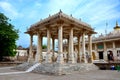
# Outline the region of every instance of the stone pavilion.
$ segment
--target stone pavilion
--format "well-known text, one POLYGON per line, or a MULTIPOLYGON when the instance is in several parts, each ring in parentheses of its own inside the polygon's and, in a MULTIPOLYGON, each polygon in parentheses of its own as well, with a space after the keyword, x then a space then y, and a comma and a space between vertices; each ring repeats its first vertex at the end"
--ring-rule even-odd
MULTIPOLYGON (((87 63, 85 50, 85 36, 88 36, 89 42, 89 52, 92 53, 92 39, 91 35, 96 33, 92 27, 88 24, 82 21, 75 18, 71 15, 72 16, 67 15, 60 10, 59 12, 53 15, 49 15, 49 17, 42 19, 36 23, 30 26, 30 27, 25 33, 29 34, 30 36, 30 46, 28 62, 35 62, 40 63, 40 66, 33 71, 38 72, 46 72, 58 74, 66 74, 68 72, 76 70, 78 71, 82 69, 83 68, 85 69, 85 64, 84 65, 80 64, 80 53, 81 51, 84 56, 84 63, 86 63, 87 63), (42 60, 42 43, 43 37, 47 37, 47 53, 45 61, 42 60), (33 57, 32 49, 33 41, 33 36, 36 35, 38 37, 37 50, 35 57, 34 59, 33 57), (63 40, 65 40, 65 38, 68 42, 68 49, 66 49, 67 51, 67 62, 64 61, 64 57, 63 52, 64 54, 63 47, 63 40), (77 59, 75 59, 74 47, 74 43, 73 41, 74 37, 77 37, 78 39, 78 48, 77 59), (54 59, 55 40, 55 39, 59 40, 58 41, 58 53, 57 60, 54 59), (51 41, 50 41, 52 38, 52 50, 53 54, 51 57, 50 53, 51 49, 50 47, 51 41)), ((94 68, 89 65, 89 68, 94 68)), ((91 55, 91 60, 93 59, 91 55)), ((89 69, 86 69, 87 70, 89 69)))
MULTIPOLYGON (((97 32, 94 32, 94 28, 93 30, 90 25, 75 18, 71 16, 69 16, 65 14, 60 10, 57 14, 52 15, 52 17, 50 14, 48 18, 42 19, 38 22, 30 26, 30 27, 27 31, 26 33, 30 35, 30 49, 29 54, 30 52, 28 62, 33 61, 38 62, 42 62, 42 56, 41 58, 42 50, 42 39, 43 37, 47 37, 47 54, 45 62, 47 63, 51 63, 53 59, 51 58, 52 56, 50 56, 49 57, 50 49, 50 39, 52 39, 52 46, 53 54, 54 54, 54 44, 55 46, 54 40, 57 39, 58 39, 58 53, 57 62, 60 63, 64 63, 63 50, 63 42, 64 38, 65 40, 66 38, 69 43, 68 46, 69 46, 67 50, 68 50, 68 62, 71 63, 75 63, 78 61, 75 61, 74 56, 74 47, 73 38, 76 37, 78 38, 78 59, 80 59, 80 51, 81 47, 82 49, 82 54, 84 54, 84 61, 86 64, 85 49, 85 36, 88 36, 89 40, 89 52, 92 53, 91 50, 92 52, 92 42, 91 35, 97 32), (33 36, 36 35, 38 36, 37 51, 35 58, 35 61, 33 58, 32 48, 33 36), (82 47, 80 45, 81 45, 80 41, 82 37, 82 47)), ((53 55, 53 56, 53 57, 55 56, 53 55)))

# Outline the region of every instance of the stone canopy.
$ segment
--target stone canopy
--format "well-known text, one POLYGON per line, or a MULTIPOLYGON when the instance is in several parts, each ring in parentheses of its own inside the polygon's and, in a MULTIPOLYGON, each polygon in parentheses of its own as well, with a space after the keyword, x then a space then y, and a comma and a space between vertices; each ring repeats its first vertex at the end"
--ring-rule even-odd
POLYGON ((90 25, 75 18, 71 16, 69 16, 65 14, 60 10, 60 12, 51 16, 49 14, 49 17, 42 20, 30 26, 30 27, 25 33, 29 34, 30 36, 30 46, 29 50, 28 63, 18 66, 18 69, 27 69, 26 72, 30 72, 31 71, 39 73, 48 73, 58 75, 68 74, 73 72, 74 71, 83 71, 94 70, 99 69, 93 64, 87 64, 85 63, 93 62, 92 49, 92 34, 95 34, 94 29, 92 29, 90 25), (45 60, 43 57, 43 52, 42 47, 43 37, 47 37, 47 51, 45 56, 45 60), (35 54, 33 51, 33 36, 36 35, 37 37, 37 49, 35 54), (89 51, 90 57, 87 53, 86 55, 85 42, 85 37, 88 36, 89 51), (59 40, 58 41, 58 46, 57 57, 55 54, 55 39, 59 40), (78 44, 77 48, 74 45, 74 37, 77 37, 78 43, 76 44, 78 44), (68 44, 66 45, 69 47, 64 48, 63 41, 65 39, 66 39, 68 44), (74 51, 75 47, 79 51, 74 51), (52 41, 52 45, 51 47, 51 43, 52 41), (52 46, 52 51, 51 49, 52 46), (89 56, 90 58, 87 57, 89 56), (83 64, 80 64, 81 63, 83 64), (31 68, 28 68, 29 67, 31 68))
POLYGON ((73 27, 74 32, 73 36, 78 36, 82 34, 84 31, 86 35, 90 34, 94 34, 95 33, 94 31, 89 24, 86 23, 81 21, 75 18, 71 16, 73 15, 69 16, 65 14, 60 10, 60 12, 58 12, 58 13, 51 16, 50 14, 49 17, 44 19, 42 19, 38 22, 30 26, 30 28, 28 29, 26 33, 34 35, 37 35, 38 30, 40 33, 41 31, 42 36, 45 37, 47 36, 47 28, 51 29, 50 30, 51 36, 55 38, 56 40, 58 37, 58 28, 61 24, 63 27, 63 38, 68 38, 71 26, 72 27, 73 27))

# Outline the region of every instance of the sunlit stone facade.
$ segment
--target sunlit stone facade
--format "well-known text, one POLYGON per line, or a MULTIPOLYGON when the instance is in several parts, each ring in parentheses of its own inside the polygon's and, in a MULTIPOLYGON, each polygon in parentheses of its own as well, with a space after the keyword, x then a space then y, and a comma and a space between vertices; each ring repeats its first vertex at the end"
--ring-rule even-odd
MULTIPOLYGON (((117 22, 116 21, 116 26, 114 27, 114 31, 111 32, 105 35, 102 35, 102 34, 97 37, 93 37, 92 40, 92 46, 93 44, 92 49, 92 55, 94 60, 98 60, 111 61, 120 61, 120 25, 119 27, 117 22)), ((88 45, 89 44, 86 44, 86 48, 88 45)))

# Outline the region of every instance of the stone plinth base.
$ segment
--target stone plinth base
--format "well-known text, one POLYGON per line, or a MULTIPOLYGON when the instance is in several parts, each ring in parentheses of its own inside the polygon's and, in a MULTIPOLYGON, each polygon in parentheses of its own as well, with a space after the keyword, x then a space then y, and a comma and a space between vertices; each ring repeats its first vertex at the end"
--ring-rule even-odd
MULTIPOLYGON (((70 74, 75 71, 82 72, 94 70, 97 70, 99 68, 93 64, 88 63, 90 64, 86 63, 88 64, 82 63, 78 63, 72 64, 66 63, 66 64, 52 63, 41 63, 40 65, 33 70, 31 71, 37 73, 48 74, 61 75, 70 74)), ((27 65, 23 66, 25 70, 25 66, 27 65)))
POLYGON ((45 63, 52 63, 52 57, 50 53, 47 53, 45 61, 45 63))
POLYGON ((57 59, 57 63, 62 64, 64 64, 64 61, 63 54, 59 54, 57 59))

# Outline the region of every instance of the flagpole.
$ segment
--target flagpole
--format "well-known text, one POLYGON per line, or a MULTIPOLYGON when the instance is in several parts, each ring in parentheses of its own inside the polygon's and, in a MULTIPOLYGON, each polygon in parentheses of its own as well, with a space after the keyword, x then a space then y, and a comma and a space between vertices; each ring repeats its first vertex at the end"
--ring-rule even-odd
POLYGON ((108 23, 106 23, 105 35, 106 34, 107 36, 107 31, 108 23))

